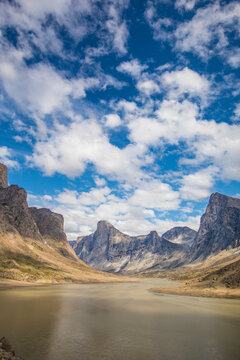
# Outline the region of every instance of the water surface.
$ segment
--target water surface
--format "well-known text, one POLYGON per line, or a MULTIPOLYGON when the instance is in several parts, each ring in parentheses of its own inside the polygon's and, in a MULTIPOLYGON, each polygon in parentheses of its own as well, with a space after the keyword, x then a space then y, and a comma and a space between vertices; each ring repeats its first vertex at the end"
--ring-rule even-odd
POLYGON ((19 355, 26 360, 93 360, 97 359, 132 360, 240 360, 240 300, 224 299, 214 299, 173 295, 154 294, 147 290, 152 287, 171 285, 173 283, 160 279, 142 280, 138 283, 81 285, 63 285, 5 290, 0 292, 0 337, 4 335, 10 339, 19 355))

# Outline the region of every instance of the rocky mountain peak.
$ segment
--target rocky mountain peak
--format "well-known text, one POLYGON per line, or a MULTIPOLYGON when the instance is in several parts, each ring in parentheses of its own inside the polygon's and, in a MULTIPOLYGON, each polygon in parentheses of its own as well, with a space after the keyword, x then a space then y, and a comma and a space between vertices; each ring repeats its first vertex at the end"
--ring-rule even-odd
POLYGON ((240 245, 240 199, 217 193, 213 193, 210 197, 208 205, 205 212, 201 218, 200 227, 191 250, 193 260, 199 259, 200 260, 205 258, 210 255, 218 252, 222 250, 236 247, 240 245))
POLYGON ((152 231, 147 235, 151 238, 154 239, 159 238, 157 239, 161 239, 157 232, 157 231, 154 230, 152 231))
POLYGON ((218 193, 212 193, 210 197, 208 206, 211 207, 211 206, 218 207, 231 207, 240 209, 240 199, 228 196, 217 192, 218 193))
POLYGON ((100 220, 99 222, 98 220, 97 227, 97 231, 105 231, 106 229, 113 228, 113 225, 109 222, 105 220, 100 220))
POLYGON ((162 235, 163 238, 174 243, 182 244, 184 245, 191 246, 197 234, 198 233, 194 230, 186 226, 182 227, 175 227, 169 230, 162 235))

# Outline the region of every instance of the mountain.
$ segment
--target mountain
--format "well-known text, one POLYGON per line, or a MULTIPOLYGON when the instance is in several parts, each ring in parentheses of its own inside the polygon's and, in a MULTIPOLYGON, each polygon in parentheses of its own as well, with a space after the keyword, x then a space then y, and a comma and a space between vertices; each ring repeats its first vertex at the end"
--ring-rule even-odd
POLYGON ((148 235, 138 236, 130 236, 123 233, 118 230, 112 225, 106 221, 99 221, 95 232, 87 236, 78 238, 73 247, 79 258, 88 264, 98 269, 112 272, 133 273, 139 272, 146 269, 158 266, 164 268, 176 267, 183 263, 187 252, 186 247, 180 244, 175 244, 159 236, 156 231, 152 231, 148 235))
POLYGON ((205 212, 201 218, 200 225, 198 232, 191 249, 191 261, 200 261, 205 259, 209 256, 217 253, 222 250, 234 248, 240 246, 240 199, 231 197, 219 193, 215 193, 210 196, 208 205, 205 212))
POLYGON ((40 209, 32 207, 28 207, 27 200, 27 194, 25 190, 15 185, 8 186, 7 179, 7 168, 2 164, 0 164, 0 278, 31 282, 46 282, 50 283, 63 282, 83 282, 114 281, 119 280, 116 276, 103 273, 88 266, 79 259, 69 244, 63 229, 64 220, 62 215, 55 213, 48 209, 40 209))
POLYGON ((184 227, 175 227, 169 230, 162 235, 163 238, 174 243, 185 245, 191 247, 192 244, 197 234, 198 233, 194 230, 186 226, 184 227))

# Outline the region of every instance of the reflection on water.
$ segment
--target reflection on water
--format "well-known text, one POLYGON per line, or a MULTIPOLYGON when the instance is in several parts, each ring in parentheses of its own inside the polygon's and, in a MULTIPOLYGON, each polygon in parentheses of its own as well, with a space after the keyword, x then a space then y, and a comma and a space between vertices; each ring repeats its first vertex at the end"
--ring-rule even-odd
POLYGON ((148 359, 171 360, 234 360, 240 359, 240 343, 238 338, 240 326, 240 300, 213 299, 167 295, 158 295, 147 291, 151 287, 171 285, 167 280, 157 279, 150 280, 142 280, 138 283, 118 284, 80 285, 70 285, 14 289, 0 292, 0 338, 3 334, 10 339, 19 355, 23 356, 25 360, 92 360, 96 359, 117 360, 144 360, 148 359))

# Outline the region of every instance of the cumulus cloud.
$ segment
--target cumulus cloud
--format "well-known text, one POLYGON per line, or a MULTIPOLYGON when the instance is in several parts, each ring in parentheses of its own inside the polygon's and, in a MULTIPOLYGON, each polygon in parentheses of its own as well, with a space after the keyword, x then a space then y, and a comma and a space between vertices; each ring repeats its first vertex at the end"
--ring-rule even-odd
POLYGON ((52 199, 48 199, 48 204, 46 204, 46 195, 44 200, 42 196, 29 196, 30 205, 47 206, 53 210, 64 215, 65 223, 65 229, 69 239, 75 239, 81 235, 87 235, 95 230, 98 221, 105 219, 109 221, 120 230, 131 235, 135 235, 146 234, 153 230, 157 230, 161 234, 167 230, 174 226, 189 226, 195 229, 199 226, 199 216, 193 217, 194 216, 186 217, 185 221, 174 221, 164 217, 160 218, 150 207, 157 204, 158 211, 163 211, 162 215, 165 215, 166 210, 176 209, 178 205, 178 200, 177 193, 172 190, 167 184, 162 183, 158 180, 140 183, 133 192, 130 202, 127 198, 115 196, 107 186, 101 187, 93 188, 88 192, 78 192, 75 190, 65 190, 52 199), (144 197, 140 202, 138 196, 141 193, 144 197), (154 200, 151 190, 157 198, 154 200))
POLYGON ((1 148, 0 146, 0 162, 9 167, 15 168, 19 166, 18 162, 17 161, 12 159, 14 157, 13 155, 13 151, 7 147, 6 146, 2 146, 1 148))
POLYGON ((105 116, 105 126, 109 127, 110 128, 114 128, 119 126, 120 124, 121 126, 121 120, 119 116, 120 115, 114 114, 109 114, 105 116))
POLYGON ((148 96, 152 95, 152 94, 160 92, 160 90, 159 86, 155 81, 150 79, 145 79, 147 80, 139 80, 136 86, 138 90, 148 96))
POLYGON ((129 203, 138 206, 160 210, 177 210, 179 205, 179 199, 178 192, 173 190, 169 184, 162 182, 158 180, 152 180, 148 181, 142 181, 135 191, 133 195, 129 199, 129 203))
POLYGON ((192 10, 195 7, 196 3, 200 0, 176 0, 175 3, 175 7, 180 10, 183 9, 188 11, 192 10))
POLYGON ((31 67, 27 67, 21 57, 19 60, 19 54, 16 50, 8 53, 8 56, 2 55, 1 60, 0 76, 7 94, 17 102, 19 106, 31 112, 39 114, 41 116, 52 113, 57 109, 63 108, 69 106, 69 96, 76 98, 86 97, 86 90, 95 87, 99 86, 99 80, 95 78, 75 78, 71 80, 67 79, 47 64, 41 63, 31 67))
POLYGON ((122 62, 117 68, 118 71, 121 72, 126 73, 130 75, 135 78, 138 78, 145 69, 149 66, 140 64, 140 62, 136 59, 132 59, 134 60, 122 62))
POLYGON ((52 175, 56 172, 72 177, 78 176, 82 174, 86 168, 87 164, 94 164, 99 173, 121 180, 132 179, 143 175, 140 170, 141 165, 144 161, 140 158, 143 153, 140 148, 132 146, 131 145, 123 149, 120 149, 110 143, 108 137, 104 134, 102 129, 98 123, 94 120, 89 119, 86 121, 80 119, 67 125, 57 124, 55 129, 51 131, 50 135, 46 140, 38 141, 35 145, 33 155, 27 159, 34 165, 38 167, 47 175, 52 175))
POLYGON ((181 181, 182 185, 180 189, 180 192, 182 199, 187 200, 192 200, 196 201, 201 200, 208 197, 211 193, 214 183, 214 177, 216 174, 217 169, 213 167, 209 167, 209 168, 202 169, 194 173, 189 174, 184 176, 183 177, 181 181))
POLYGON ((163 73, 161 77, 161 81, 162 85, 167 92, 168 97, 177 99, 183 97, 187 94, 193 97, 199 97, 203 100, 206 99, 209 94, 210 87, 210 83, 205 76, 201 75, 194 71, 186 67, 183 69, 169 72, 167 71, 163 73))
POLYGON ((233 31, 238 32, 240 20, 240 4, 235 1, 222 5, 217 1, 205 7, 198 9, 196 13, 191 20, 184 22, 178 26, 175 33, 176 40, 176 49, 183 51, 196 53, 202 58, 206 59, 210 56, 216 55, 217 52, 223 55, 229 44, 229 27, 233 31), (214 50, 211 49, 211 45, 214 41, 214 50))

